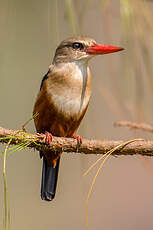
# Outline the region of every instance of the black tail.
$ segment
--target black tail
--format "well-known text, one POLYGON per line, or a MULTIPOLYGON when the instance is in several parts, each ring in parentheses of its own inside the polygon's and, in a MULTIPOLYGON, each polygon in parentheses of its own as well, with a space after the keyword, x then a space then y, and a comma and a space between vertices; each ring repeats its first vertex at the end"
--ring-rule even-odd
POLYGON ((41 191, 41 196, 42 200, 50 201, 54 199, 56 191, 56 188, 58 176, 59 165, 60 161, 60 156, 58 159, 55 167, 48 165, 46 158, 43 155, 43 161, 42 174, 41 191))

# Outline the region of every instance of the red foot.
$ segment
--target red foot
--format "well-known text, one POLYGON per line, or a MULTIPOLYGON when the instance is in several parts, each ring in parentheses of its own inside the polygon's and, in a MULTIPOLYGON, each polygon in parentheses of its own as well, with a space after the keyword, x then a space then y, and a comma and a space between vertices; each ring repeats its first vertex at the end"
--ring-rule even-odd
POLYGON ((52 136, 53 138, 52 134, 46 131, 45 130, 45 134, 46 138, 45 136, 45 142, 48 144, 50 144, 52 140, 52 136))
POLYGON ((74 135, 73 138, 77 140, 77 144, 79 148, 80 146, 81 145, 83 140, 81 136, 77 135, 74 135))

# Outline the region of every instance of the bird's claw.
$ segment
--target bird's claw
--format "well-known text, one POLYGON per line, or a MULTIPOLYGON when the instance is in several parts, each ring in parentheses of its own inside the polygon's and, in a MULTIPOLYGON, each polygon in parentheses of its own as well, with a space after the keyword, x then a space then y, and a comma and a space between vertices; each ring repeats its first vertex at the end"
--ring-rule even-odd
POLYGON ((77 140, 77 147, 78 149, 81 145, 83 140, 81 136, 77 135, 74 135, 73 138, 77 140))
POLYGON ((45 132, 45 142, 48 144, 50 144, 52 140, 53 137, 51 133, 46 131, 45 132))

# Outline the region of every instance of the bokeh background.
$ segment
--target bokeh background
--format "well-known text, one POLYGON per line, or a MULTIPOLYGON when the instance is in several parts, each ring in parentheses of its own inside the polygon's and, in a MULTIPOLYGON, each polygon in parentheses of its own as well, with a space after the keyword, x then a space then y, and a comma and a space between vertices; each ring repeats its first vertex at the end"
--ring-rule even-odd
MULTIPOLYGON (((13 129, 21 129, 22 125, 32 116, 33 105, 40 86, 42 76, 46 73, 51 62, 56 48, 60 41, 70 36, 79 35, 89 36, 102 43, 124 47, 124 52, 97 57, 90 62, 92 74, 93 92, 88 110, 79 130, 79 134, 87 138, 122 140, 127 140, 137 137, 152 139, 152 134, 130 130, 126 128, 114 128, 113 123, 120 120, 126 120, 153 124, 153 69, 152 65, 153 59, 153 2, 148 0, 79 0, 75 1, 69 0, 0 0, 0 118, 1 126, 13 129)), ((85 229, 85 200, 92 180, 97 168, 85 177, 81 176, 84 172, 99 156, 87 156, 64 153, 61 160, 59 177, 56 197, 54 201, 49 203, 42 201, 40 197, 41 162, 37 151, 27 150, 13 153, 7 160, 7 178, 11 215, 11 230, 43 229, 48 230, 85 229)), ((153 196, 153 160, 149 158, 142 158, 138 156, 116 157, 112 157, 108 160, 96 181, 89 203, 88 211, 89 221, 89 229, 127 230, 131 229, 148 230, 153 229, 153 196)), ((1 156, 0 167, 0 229, 3 229, 4 205, 3 182, 2 168, 3 162, 1 156)), ((36 132, 32 121, 28 126, 28 132, 36 132)), ((0 151, 4 152, 4 146, 0 145, 0 151)))

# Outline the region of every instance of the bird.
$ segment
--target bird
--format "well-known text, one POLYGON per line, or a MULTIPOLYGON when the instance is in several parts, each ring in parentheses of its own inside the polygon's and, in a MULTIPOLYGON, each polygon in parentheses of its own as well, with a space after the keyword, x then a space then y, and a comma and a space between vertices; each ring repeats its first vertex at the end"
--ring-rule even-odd
MULTIPOLYGON (((78 144, 82 144, 82 137, 77 135, 76 133, 81 121, 83 118, 89 104, 91 93, 91 76, 88 61, 93 57, 100 55, 107 54, 123 50, 123 48, 99 44, 93 38, 83 37, 73 37, 63 40, 56 49, 52 64, 49 66, 48 71, 44 76, 41 83, 40 89, 35 102, 33 112, 35 126, 37 132, 45 134, 47 144, 52 140, 52 136, 72 138, 77 138, 78 144)), ((40 156, 43 160, 42 172, 41 189, 41 199, 47 201, 53 200, 55 196, 58 176, 59 166, 62 152, 56 153, 50 150, 44 152, 40 151, 40 156)))

